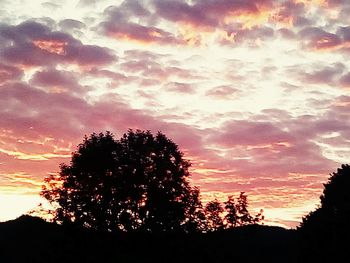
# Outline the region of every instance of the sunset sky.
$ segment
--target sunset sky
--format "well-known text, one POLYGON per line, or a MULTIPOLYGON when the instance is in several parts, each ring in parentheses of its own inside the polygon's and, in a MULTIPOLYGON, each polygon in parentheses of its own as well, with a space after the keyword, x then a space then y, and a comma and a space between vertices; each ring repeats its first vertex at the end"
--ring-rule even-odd
POLYGON ((151 0, 147 1, 71 0, 0 0, 0 221, 15 218, 40 203, 39 193, 45 176, 59 171, 59 163, 70 161, 71 153, 82 140, 84 135, 109 130, 118 138, 129 128, 163 132, 176 143, 192 163, 192 184, 200 186, 204 202, 216 198, 223 200, 230 194, 237 196, 241 190, 247 192, 252 211, 264 209, 266 224, 295 227, 306 213, 316 207, 325 182, 331 172, 350 159, 350 0, 151 0))

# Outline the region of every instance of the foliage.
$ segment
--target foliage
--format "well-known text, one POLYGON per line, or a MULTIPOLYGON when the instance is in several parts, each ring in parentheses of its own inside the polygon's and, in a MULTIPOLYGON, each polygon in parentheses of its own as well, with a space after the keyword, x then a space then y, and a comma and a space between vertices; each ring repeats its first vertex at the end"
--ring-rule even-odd
POLYGON ((236 227, 236 226, 238 223, 238 219, 236 205, 234 199, 232 195, 231 195, 227 197, 229 198, 228 199, 225 203, 224 201, 224 207, 227 213, 225 216, 225 223, 227 228, 231 228, 236 227))
POLYGON ((224 202, 224 206, 226 213, 224 218, 225 228, 232 228, 234 227, 248 225, 261 223, 264 220, 263 211, 262 209, 258 214, 253 217, 250 213, 248 209, 248 199, 247 195, 243 192, 241 192, 238 198, 236 203, 232 195, 228 197, 227 201, 224 202))
POLYGON ((149 232, 186 230, 200 227, 199 211, 201 210, 201 203, 199 197, 199 189, 191 187, 188 181, 190 163, 183 159, 183 154, 179 150, 177 145, 160 132, 154 136, 148 131, 134 131, 130 130, 119 140, 115 140, 110 132, 97 134, 93 133, 83 141, 72 155, 71 164, 61 164, 59 175, 52 175, 48 177, 42 191, 42 196, 55 206, 54 215, 55 221, 62 223, 72 223, 101 231, 144 231, 149 232))
POLYGON ((298 229, 301 235, 303 242, 303 246, 304 257, 311 257, 315 261, 322 251, 322 259, 335 260, 335 257, 349 256, 347 246, 349 244, 350 228, 349 222, 350 214, 350 165, 342 165, 337 171, 331 174, 329 180, 324 186, 323 194, 320 196, 321 204, 316 210, 311 212, 304 217, 298 229))
POLYGON ((216 199, 215 200, 208 202, 205 207, 205 212, 207 223, 207 230, 210 231, 215 231, 220 230, 224 228, 224 225, 221 213, 222 214, 224 210, 221 203, 216 199))

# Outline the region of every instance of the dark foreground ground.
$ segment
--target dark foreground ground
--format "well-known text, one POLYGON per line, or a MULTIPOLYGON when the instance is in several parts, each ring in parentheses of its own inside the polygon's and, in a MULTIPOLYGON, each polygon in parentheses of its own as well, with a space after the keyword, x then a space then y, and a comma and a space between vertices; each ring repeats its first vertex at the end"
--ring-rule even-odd
POLYGON ((218 262, 222 263, 229 262, 298 262, 298 239, 296 231, 270 226, 250 226, 206 234, 164 234, 160 235, 140 234, 106 234, 63 227, 55 224, 45 222, 38 218, 23 216, 16 220, 0 223, 0 263, 59 263, 85 263, 94 262, 98 263, 121 262, 167 262, 218 262))

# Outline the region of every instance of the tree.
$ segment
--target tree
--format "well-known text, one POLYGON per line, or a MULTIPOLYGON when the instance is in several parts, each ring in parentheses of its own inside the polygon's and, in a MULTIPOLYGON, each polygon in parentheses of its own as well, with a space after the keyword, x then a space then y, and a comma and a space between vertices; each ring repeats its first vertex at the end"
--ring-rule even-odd
POLYGON ((183 154, 175 143, 159 132, 154 136, 148 131, 130 130, 119 140, 115 140, 110 132, 97 134, 93 133, 89 137, 85 136, 84 140, 73 154, 69 165, 61 164, 59 174, 49 176, 41 193, 54 207, 53 213, 55 221, 62 223, 72 223, 101 231, 149 231, 153 232, 162 231, 182 231, 190 224, 195 225, 197 219, 193 215, 193 211, 198 211, 201 206, 198 189, 191 187, 188 180, 190 175, 188 170, 190 163, 183 158, 183 154))
POLYGON ((341 168, 337 169, 337 172, 332 173, 328 181, 324 186, 323 194, 320 197, 321 203, 319 207, 304 217, 298 229, 303 241, 303 253, 306 260, 311 259, 316 260, 319 255, 322 255, 322 260, 335 260, 344 256, 349 256, 348 249, 350 230, 350 226, 349 222, 350 216, 350 165, 341 165, 341 168))
POLYGON ((214 199, 214 200, 207 203, 204 210, 206 217, 208 231, 215 231, 223 229, 224 227, 222 216, 224 209, 221 204, 217 199, 214 199))
POLYGON ((236 207, 237 213, 237 221, 238 225, 248 225, 254 223, 253 217, 250 214, 248 210, 248 199, 244 192, 241 192, 238 198, 236 207))
POLYGON ((229 196, 227 201, 225 202, 224 203, 226 212, 227 212, 225 216, 225 227, 227 228, 231 228, 236 227, 236 226, 238 222, 238 218, 236 206, 233 196, 231 196, 233 195, 229 196))
POLYGON ((186 232, 205 232, 207 229, 207 224, 206 217, 204 211, 203 206, 200 200, 200 191, 198 187, 193 187, 193 189, 188 197, 189 199, 185 201, 190 205, 187 206, 186 215, 186 220, 184 225, 186 232))
POLYGON ((255 217, 251 216, 251 215, 248 209, 248 199, 247 195, 243 192, 242 191, 237 199, 237 204, 235 201, 233 197, 234 196, 229 196, 227 201, 225 202, 224 202, 226 213, 225 218, 224 216, 225 222, 225 227, 228 228, 232 228, 238 226, 248 225, 252 224, 256 224, 264 220, 263 212, 262 208, 260 211, 255 217))

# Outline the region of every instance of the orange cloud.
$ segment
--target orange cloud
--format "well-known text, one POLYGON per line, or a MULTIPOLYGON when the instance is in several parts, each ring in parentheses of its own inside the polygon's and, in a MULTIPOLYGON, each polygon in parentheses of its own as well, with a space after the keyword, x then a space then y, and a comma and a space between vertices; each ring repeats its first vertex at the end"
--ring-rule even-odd
POLYGON ((65 55, 65 49, 68 43, 69 42, 50 40, 34 40, 33 43, 34 45, 43 50, 47 51, 51 53, 54 53, 58 55, 65 55))

